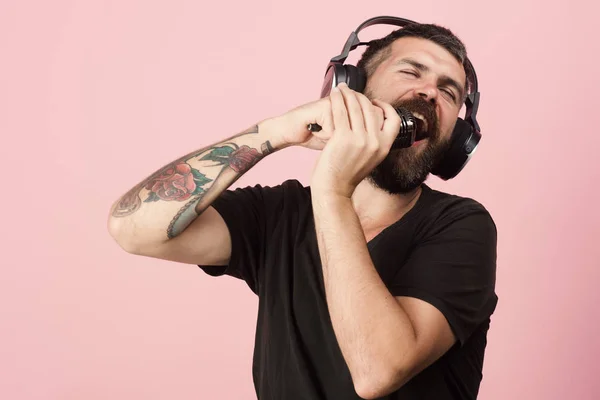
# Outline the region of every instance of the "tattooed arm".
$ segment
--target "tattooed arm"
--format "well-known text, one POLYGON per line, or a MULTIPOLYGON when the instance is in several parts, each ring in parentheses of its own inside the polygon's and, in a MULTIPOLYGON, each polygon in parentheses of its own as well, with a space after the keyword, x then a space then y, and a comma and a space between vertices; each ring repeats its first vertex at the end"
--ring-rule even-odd
POLYGON ((282 140, 272 134, 264 122, 224 141, 188 154, 166 165, 135 186, 113 204, 108 223, 110 233, 123 249, 131 253, 189 263, 223 264, 229 260, 230 246, 228 232, 224 222, 213 208, 203 213, 218 196, 261 159, 286 145, 282 140), (194 233, 194 241, 177 239, 185 231, 194 233))
POLYGON ((215 199, 261 159, 275 151, 289 146, 296 145, 318 150, 322 149, 331 132, 330 104, 329 99, 325 98, 296 108, 280 116, 268 119, 241 133, 223 141, 188 154, 163 167, 135 186, 113 204, 108 221, 109 232, 122 248, 130 253, 185 263, 209 265, 225 265, 230 260, 231 240, 227 226, 215 209, 210 206, 215 199), (307 131, 307 123, 316 122, 324 128, 318 134, 307 131))

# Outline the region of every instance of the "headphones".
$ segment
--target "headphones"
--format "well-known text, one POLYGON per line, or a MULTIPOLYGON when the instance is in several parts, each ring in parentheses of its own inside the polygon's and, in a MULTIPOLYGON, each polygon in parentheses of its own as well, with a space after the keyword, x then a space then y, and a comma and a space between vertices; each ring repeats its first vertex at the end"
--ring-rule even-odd
MULTIPOLYGON (((433 169, 431 173, 445 180, 453 178, 463 169, 474 153, 481 138, 480 128, 476 120, 476 116, 479 104, 479 96, 477 78, 475 71, 470 61, 466 58, 465 63, 473 75, 473 86, 465 101, 466 110, 465 119, 458 118, 450 140, 449 147, 438 164, 433 169)), ((403 27, 409 24, 416 24, 412 20, 389 16, 381 16, 372 18, 362 23, 356 30, 351 33, 344 46, 341 54, 332 58, 327 67, 321 93, 321 98, 328 96, 332 88, 341 83, 346 83, 352 90, 363 93, 366 85, 366 77, 356 66, 344 63, 350 52, 360 45, 369 45, 369 42, 359 42, 358 33, 365 28, 377 24, 385 24, 403 27)))

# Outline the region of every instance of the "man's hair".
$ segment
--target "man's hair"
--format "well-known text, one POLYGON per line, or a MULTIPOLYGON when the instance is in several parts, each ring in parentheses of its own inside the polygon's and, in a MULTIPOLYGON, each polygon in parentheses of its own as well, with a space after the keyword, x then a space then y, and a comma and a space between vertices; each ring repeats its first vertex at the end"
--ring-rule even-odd
POLYGON ((466 74, 465 94, 468 94, 473 87, 473 72, 466 62, 467 58, 466 48, 462 41, 448 29, 434 24, 420 24, 414 23, 394 31, 383 38, 370 41, 367 48, 362 55, 361 58, 357 64, 357 68, 362 72, 367 79, 374 73, 377 68, 391 53, 391 44, 396 40, 403 37, 413 37, 425 39, 434 42, 447 50, 462 64, 466 74))

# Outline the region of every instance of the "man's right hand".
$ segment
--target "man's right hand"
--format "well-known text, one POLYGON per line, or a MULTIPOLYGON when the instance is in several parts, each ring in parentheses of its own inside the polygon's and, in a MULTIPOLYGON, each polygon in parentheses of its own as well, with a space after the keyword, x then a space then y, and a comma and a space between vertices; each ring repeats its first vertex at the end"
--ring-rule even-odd
POLYGON ((329 96, 297 107, 283 114, 263 122, 265 128, 271 131, 273 136, 279 137, 283 147, 294 146, 300 146, 315 150, 322 150, 331 136, 333 129, 331 111, 331 104, 329 96), (308 130, 308 125, 312 123, 319 124, 323 129, 318 132, 312 132, 308 130))
MULTIPOLYGON (((277 137, 281 142, 281 147, 296 146, 300 146, 316 150, 322 150, 327 142, 331 137, 335 129, 333 121, 331 101, 329 96, 300 106, 269 120, 265 127, 272 132, 270 136, 277 137), (319 124, 322 129, 318 132, 312 132, 308 130, 308 124, 319 124)), ((379 113, 380 119, 383 120, 384 113, 380 106, 373 104, 377 113, 379 113)), ((361 110, 347 110, 348 113, 359 112, 361 110)))

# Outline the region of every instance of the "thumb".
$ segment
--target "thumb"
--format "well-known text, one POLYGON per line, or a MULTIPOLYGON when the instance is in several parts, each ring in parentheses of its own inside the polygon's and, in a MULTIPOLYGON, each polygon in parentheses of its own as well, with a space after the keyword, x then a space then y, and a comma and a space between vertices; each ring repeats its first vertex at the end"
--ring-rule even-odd
POLYGON ((376 99, 372 101, 379 107, 383 110, 384 115, 384 119, 382 128, 382 132, 384 137, 387 143, 388 141, 391 147, 391 145, 397 136, 401 126, 401 119, 394 107, 387 103, 376 99))

